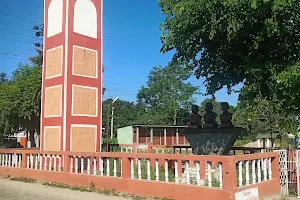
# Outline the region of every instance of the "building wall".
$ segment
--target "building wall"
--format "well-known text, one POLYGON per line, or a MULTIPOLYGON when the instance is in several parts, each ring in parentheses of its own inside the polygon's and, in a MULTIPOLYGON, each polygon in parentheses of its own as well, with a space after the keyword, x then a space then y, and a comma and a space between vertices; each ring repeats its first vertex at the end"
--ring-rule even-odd
POLYGON ((117 134, 118 144, 133 144, 133 128, 132 126, 128 126, 126 127, 120 128, 117 130, 117 134))
MULTIPOLYGON (((164 133, 164 128, 153 128, 153 143, 154 145, 177 145, 176 132, 177 129, 175 128, 167 128, 166 137, 166 144, 165 144, 164 133)), ((139 127, 139 144, 147 144, 151 142, 151 128, 149 127, 150 128, 139 127)), ((185 137, 182 132, 184 128, 180 128, 178 131, 178 145, 188 145, 188 143, 185 137)), ((136 139, 137 135, 136 130, 135 132, 133 128, 133 143, 137 143, 136 139)))

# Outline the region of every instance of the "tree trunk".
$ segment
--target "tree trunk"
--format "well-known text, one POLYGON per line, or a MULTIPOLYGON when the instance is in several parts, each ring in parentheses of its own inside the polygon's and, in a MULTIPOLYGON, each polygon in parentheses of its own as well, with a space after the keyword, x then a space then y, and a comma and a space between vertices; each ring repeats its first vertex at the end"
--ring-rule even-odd
POLYGON ((27 120, 25 124, 26 124, 26 128, 28 133, 29 133, 29 137, 31 142, 31 147, 36 147, 35 136, 34 138, 35 134, 35 130, 39 130, 40 126, 40 120, 39 116, 33 115, 32 115, 30 120, 27 120))
POLYGON ((30 130, 29 132, 30 134, 31 148, 36 147, 35 136, 34 138, 35 131, 34 130, 30 130))

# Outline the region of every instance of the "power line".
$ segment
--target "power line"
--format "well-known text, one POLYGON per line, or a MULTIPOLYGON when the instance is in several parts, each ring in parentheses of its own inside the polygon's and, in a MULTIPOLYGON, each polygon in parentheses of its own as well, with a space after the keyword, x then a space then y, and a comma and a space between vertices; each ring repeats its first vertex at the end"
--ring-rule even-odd
MULTIPOLYGON (((11 41, 22 42, 22 40, 15 39, 10 37, 2 36, 0 36, 0 38, 11 40, 11 41)), ((35 38, 36 37, 32 37, 31 39, 35 38)))
MULTIPOLYGON (((31 47, 25 50, 20 51, 20 53, 16 53, 14 54, 7 52, 2 52, 3 55, 16 56, 28 56, 29 57, 33 55, 29 54, 24 54, 31 50, 35 50, 31 47)), ((15 57, 14 57, 10 57, 8 58, 15 59, 15 57)))
MULTIPOLYGON (((24 60, 24 58, 18 58, 11 57, 2 59, 4 62, 1 62, 0 64, 6 63, 6 61, 10 60, 21 61, 19 60, 24 60)), ((1 69, 1 68, 0 67, 0 69, 1 69)))
MULTIPOLYGON (((9 55, 10 54, 24 45, 30 42, 34 39, 36 39, 36 37, 31 38, 29 39, 24 42, 22 40, 23 43, 15 48, 11 51, 7 52, 7 54, 1 57, 0 56, 0 60, 7 55, 9 55)), ((1 35, 0 37, 2 37, 1 35)), ((10 39, 9 37, 8 39, 10 39)))
MULTIPOLYGON (((134 38, 127 40, 122 40, 122 42, 127 43, 134 41, 143 41, 136 44, 134 45, 141 45, 146 46, 158 44, 159 41, 146 42, 145 44, 144 40, 152 38, 153 37, 148 36, 146 37, 138 38, 134 38)), ((104 45, 107 45, 107 43, 112 43, 108 45, 110 46, 108 47, 113 47, 114 49, 119 48, 117 49, 124 48, 128 48, 128 46, 123 46, 126 44, 121 45, 121 43, 115 43, 115 41, 111 42, 104 42, 104 45)), ((145 50, 147 50, 146 47, 145 50)))
MULTIPOLYGON (((21 53, 19 54, 11 54, 9 55, 16 56, 28 56, 30 55, 25 55, 21 53)), ((9 53, 7 52, 0 52, 0 55, 7 55, 9 53)))
POLYGON ((154 14, 156 15, 153 15, 141 17, 134 18, 126 20, 119 21, 107 23, 102 24, 106 26, 108 25, 112 25, 116 24, 129 22, 135 20, 139 20, 143 19, 152 18, 156 16, 157 15, 159 14, 154 14))
MULTIPOLYGON (((25 28, 18 26, 16 26, 14 25, 1 22, 0 23, 1 24, 7 26, 14 27, 15 28, 24 30, 29 31, 35 31, 32 29, 25 28)), ((12 22, 15 23, 17 22, 12 22)), ((10 23, 9 21, 8 23, 10 23)))
MULTIPOLYGON (((129 79, 136 78, 149 78, 146 76, 137 76, 125 75, 122 75, 118 76, 103 76, 103 78, 109 79, 114 78, 112 79, 119 78, 131 78, 129 79)), ((181 75, 186 75, 182 73, 170 73, 168 74, 167 75, 167 76, 162 75, 160 76, 164 78, 165 77, 171 76, 174 75, 172 76, 181 75)))
POLYGON ((153 68, 155 66, 161 66, 158 64, 154 64, 150 66, 150 65, 145 66, 143 65, 132 66, 116 68, 118 67, 105 67, 105 71, 108 70, 120 70, 120 68, 122 69, 135 68, 150 68, 148 67, 153 68))
POLYGON ((118 89, 108 88, 107 91, 109 91, 113 92, 122 90, 123 91, 134 91, 138 90, 141 88, 141 86, 139 86, 139 89, 137 87, 136 89, 122 88, 118 89))
MULTIPOLYGON (((4 44, 6 45, 1 44, 0 47, 6 47, 11 48, 15 48, 15 45, 8 45, 4 44)), ((35 43, 31 43, 31 45, 35 45, 35 43)))
MULTIPOLYGON (((148 83, 140 83, 142 82, 138 83, 132 83, 134 84, 133 87, 127 87, 131 85, 125 84, 127 85, 123 84, 124 86, 125 87, 115 88, 111 88, 111 86, 116 86, 120 84, 114 84, 116 85, 111 84, 107 84, 105 85, 110 87, 107 87, 107 90, 112 92, 119 91, 133 91, 140 90, 142 86, 143 86, 148 87, 146 86, 148 85, 145 86, 145 84, 147 84, 148 83), (137 84, 141 84, 139 85, 137 87, 137 84)), ((200 80, 195 80, 191 81, 188 81, 186 82, 192 84, 197 82, 198 83, 202 81, 200 80)))
MULTIPOLYGON (((33 13, 17 9, 10 7, 6 5, 1 5, 1 7, 4 7, 8 9, 13 10, 26 14, 34 16, 36 16, 36 13, 33 13)), ((121 14, 125 14, 127 12, 115 12, 117 13, 113 13, 103 14, 103 16, 108 16, 121 14)), ((140 10, 140 8, 138 9, 132 9, 129 11, 133 11, 131 12, 138 10, 140 10)), ((147 5, 147 8, 152 7, 154 7, 153 5, 147 5)), ((156 7, 157 6, 155 3, 155 7, 156 7)))
POLYGON ((122 34, 129 32, 130 34, 130 32, 143 31, 159 30, 159 28, 157 27, 152 27, 150 28, 143 28, 133 29, 122 31, 112 32, 104 33, 103 36, 118 35, 121 33, 122 34))
MULTIPOLYGON (((117 12, 113 13, 103 14, 103 16, 108 16, 122 14, 122 15, 126 13, 127 12, 117 12)), ((154 5, 155 5, 156 8, 158 6, 156 5, 158 4, 151 5, 147 4, 147 9, 150 7, 154 7, 154 5)), ((138 9, 132 9, 130 10, 132 14, 133 13, 135 12, 133 11, 140 10, 140 8, 138 9)))
MULTIPOLYGON (((160 13, 158 14, 157 14, 146 16, 133 18, 126 20, 117 21, 113 22, 105 23, 102 25, 111 25, 121 23, 128 22, 130 21, 143 19, 152 18, 156 16, 161 15, 160 13)), ((26 17, 18 15, 16 15, 14 14, 1 11, 0 14, 15 16, 17 16, 23 19, 25 18, 26 19, 33 20, 33 18, 26 17)), ((28 14, 34 16, 36 16, 36 14, 20 11, 20 10, 12 8, 5 6, 6 8, 17 11, 23 13, 28 14)), ((107 16, 112 15, 114 14, 105 14, 102 16, 107 16)), ((42 16, 41 18, 43 18, 42 16)))
POLYGON ((26 12, 22 10, 17 9, 9 7, 5 5, 1 5, 2 9, 3 7, 8 9, 13 10, 26 14, 34 16, 36 16, 36 14, 28 12, 26 12))
MULTIPOLYGON (((136 95, 138 93, 129 93, 127 94, 121 94, 116 96, 127 96, 136 95)), ((115 97, 115 95, 113 96, 106 96, 104 92, 104 95, 102 95, 108 98, 109 97, 115 97)))
MULTIPOLYGON (((18 15, 16 15, 14 14, 1 11, 0 14, 8 15, 13 16, 20 17, 18 18, 24 19, 33 20, 33 18, 26 17, 18 15)), ((36 18, 35 17, 35 19, 36 19, 36 18)))
MULTIPOLYGON (((1 57, 0 56, 0 60, 7 56, 8 55, 9 55, 15 51, 16 50, 20 48, 24 45, 31 41, 33 39, 30 39, 20 45, 18 46, 14 49, 1 57)), ((5 67, 7 68, 3 68, 1 69, 5 71, 9 68, 11 67, 5 67)), ((3 64, 2 62, 1 64, 3 64)))
MULTIPOLYGON (((9 34, 16 34, 29 37, 34 37, 31 35, 29 35, 17 32, 14 32, 9 34)), ((8 32, 13 32, 11 30, 5 29, 0 29, 1 31, 8 32)))

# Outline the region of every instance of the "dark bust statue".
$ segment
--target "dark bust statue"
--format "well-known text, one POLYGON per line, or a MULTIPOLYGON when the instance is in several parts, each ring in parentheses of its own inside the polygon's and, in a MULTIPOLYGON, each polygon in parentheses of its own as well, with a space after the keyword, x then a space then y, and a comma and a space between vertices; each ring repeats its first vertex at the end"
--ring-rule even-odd
POLYGON ((213 113, 213 106, 209 101, 207 104, 206 102, 205 109, 206 113, 204 115, 204 122, 205 122, 204 126, 207 127, 215 127, 217 126, 216 119, 217 115, 214 111, 213 113))
POLYGON ((229 127, 233 126, 232 123, 232 113, 231 113, 227 110, 229 110, 229 104, 226 102, 222 102, 221 105, 221 109, 223 112, 220 116, 220 120, 223 128, 224 127, 229 127))
POLYGON ((192 115, 190 117, 189 128, 200 128, 201 126, 201 119, 202 117, 198 114, 199 108, 197 105, 193 105, 192 108, 192 115))

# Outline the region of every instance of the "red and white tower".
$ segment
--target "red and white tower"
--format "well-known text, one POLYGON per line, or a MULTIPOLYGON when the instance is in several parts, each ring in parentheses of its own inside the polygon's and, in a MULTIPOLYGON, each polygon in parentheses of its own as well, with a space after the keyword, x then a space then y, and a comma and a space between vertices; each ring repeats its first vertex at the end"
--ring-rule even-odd
POLYGON ((44 52, 41 119, 41 150, 50 151, 98 152, 102 149, 100 144, 102 127, 102 19, 102 0, 44 0, 44 52))

